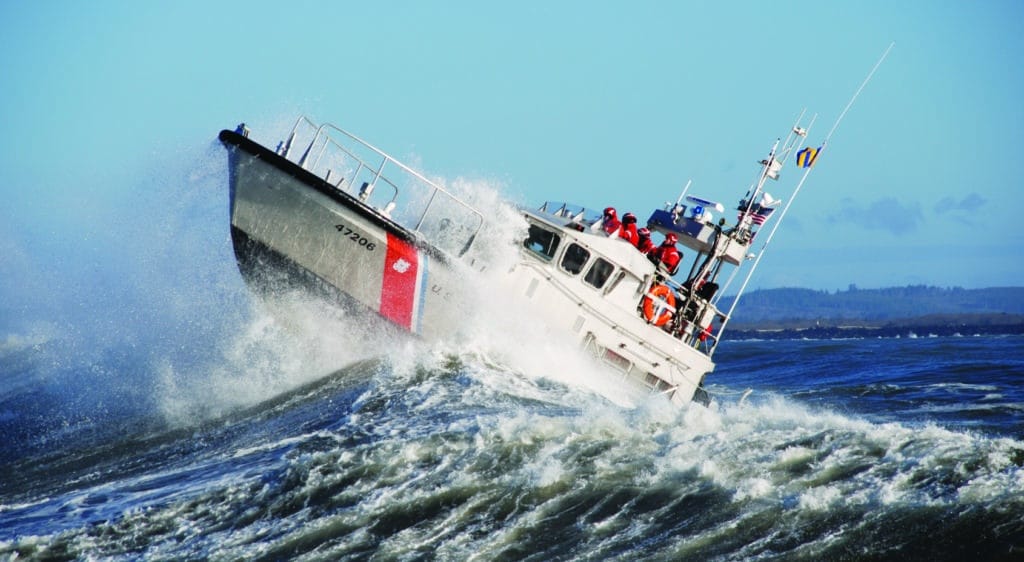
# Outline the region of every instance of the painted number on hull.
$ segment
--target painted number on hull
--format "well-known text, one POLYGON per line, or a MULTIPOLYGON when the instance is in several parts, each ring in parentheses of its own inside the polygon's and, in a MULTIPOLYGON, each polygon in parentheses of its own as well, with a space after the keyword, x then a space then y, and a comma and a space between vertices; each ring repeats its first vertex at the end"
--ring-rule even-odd
POLYGON ((335 226, 336 230, 342 233, 345 237, 370 251, 375 250, 375 244, 368 239, 352 229, 342 224, 336 224, 335 226))

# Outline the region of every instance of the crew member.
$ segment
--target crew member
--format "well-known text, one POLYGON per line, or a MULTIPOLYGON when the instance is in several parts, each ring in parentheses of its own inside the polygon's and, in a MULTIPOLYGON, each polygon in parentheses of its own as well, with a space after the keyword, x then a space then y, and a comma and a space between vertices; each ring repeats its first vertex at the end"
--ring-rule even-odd
POLYGON ((622 219, 622 226, 619 232, 619 236, 625 240, 636 246, 638 241, 637 220, 636 216, 632 213, 627 212, 622 219))
POLYGON ((617 216, 616 208, 608 207, 604 210, 602 226, 605 233, 610 236, 614 235, 618 232, 622 225, 617 216))
POLYGON ((657 266, 660 264, 670 275, 675 275, 682 257, 675 246, 678 239, 675 234, 670 232, 666 235, 665 239, 661 245, 648 254, 648 259, 657 266))
POLYGON ((650 231, 646 228, 640 228, 637 232, 636 248, 643 254, 648 254, 656 248, 650 238, 650 231))

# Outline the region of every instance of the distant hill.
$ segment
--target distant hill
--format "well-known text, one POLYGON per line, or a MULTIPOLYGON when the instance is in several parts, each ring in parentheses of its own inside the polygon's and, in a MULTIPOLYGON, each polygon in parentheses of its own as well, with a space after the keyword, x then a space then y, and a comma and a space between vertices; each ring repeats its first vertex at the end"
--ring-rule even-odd
MULTIPOLYGON (((1024 287, 1009 287, 973 289, 913 286, 879 289, 861 289, 851 286, 848 290, 833 292, 794 288, 759 290, 744 293, 735 311, 730 325, 731 329, 784 328, 815 326, 870 326, 899 325, 908 326, 925 323, 930 326, 939 325, 1003 325, 1024 322, 1024 287)), ((724 297, 719 305, 721 310, 728 310, 732 303, 732 297, 724 297)))

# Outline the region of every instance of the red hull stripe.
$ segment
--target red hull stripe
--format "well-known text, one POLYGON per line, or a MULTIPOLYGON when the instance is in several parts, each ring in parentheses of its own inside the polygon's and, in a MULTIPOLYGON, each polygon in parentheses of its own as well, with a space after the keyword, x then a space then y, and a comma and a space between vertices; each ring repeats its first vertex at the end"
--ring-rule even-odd
POLYGON ((417 328, 414 323, 418 301, 417 297, 419 262, 418 252, 413 245, 387 232, 387 250, 383 273, 379 314, 409 331, 417 328))

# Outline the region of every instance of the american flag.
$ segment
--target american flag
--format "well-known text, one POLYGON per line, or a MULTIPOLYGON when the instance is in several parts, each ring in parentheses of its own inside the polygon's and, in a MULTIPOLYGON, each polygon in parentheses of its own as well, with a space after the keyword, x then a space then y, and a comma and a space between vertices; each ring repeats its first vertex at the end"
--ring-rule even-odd
POLYGON ((752 214, 751 216, 754 223, 758 225, 763 225, 764 223, 772 213, 776 209, 772 208, 766 208, 756 204, 752 210, 752 214))
MULTIPOLYGON (((759 204, 755 204, 750 207, 749 215, 753 223, 760 226, 768 219, 770 215, 774 212, 775 208, 764 207, 759 204)), ((741 221, 745 213, 741 209, 737 217, 737 221, 741 221)))

